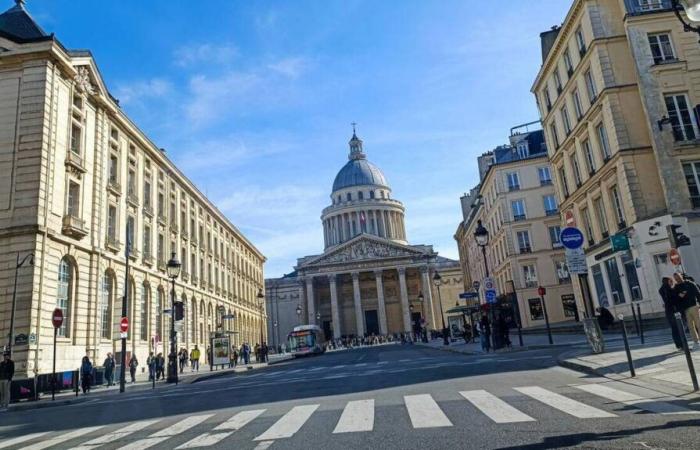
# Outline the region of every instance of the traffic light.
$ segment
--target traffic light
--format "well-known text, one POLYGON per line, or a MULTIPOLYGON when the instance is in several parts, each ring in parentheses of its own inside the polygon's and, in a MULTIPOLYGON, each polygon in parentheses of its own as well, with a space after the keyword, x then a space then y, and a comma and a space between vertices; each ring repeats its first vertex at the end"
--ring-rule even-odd
POLYGON ((174 316, 176 321, 179 321, 184 319, 184 306, 182 302, 175 302, 174 307, 175 314, 174 316))
POLYGON ((686 246, 690 246, 691 244, 690 238, 683 233, 677 230, 682 227, 679 225, 668 225, 667 230, 671 248, 677 249, 679 247, 686 246))

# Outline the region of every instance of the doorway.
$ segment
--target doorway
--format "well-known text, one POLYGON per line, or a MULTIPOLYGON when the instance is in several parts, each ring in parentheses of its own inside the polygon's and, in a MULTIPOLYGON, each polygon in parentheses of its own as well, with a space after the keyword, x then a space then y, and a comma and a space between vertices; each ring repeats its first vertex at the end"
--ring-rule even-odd
POLYGON ((378 315, 377 310, 364 310, 365 317, 366 331, 369 335, 373 334, 378 335, 379 333, 378 320, 378 315))

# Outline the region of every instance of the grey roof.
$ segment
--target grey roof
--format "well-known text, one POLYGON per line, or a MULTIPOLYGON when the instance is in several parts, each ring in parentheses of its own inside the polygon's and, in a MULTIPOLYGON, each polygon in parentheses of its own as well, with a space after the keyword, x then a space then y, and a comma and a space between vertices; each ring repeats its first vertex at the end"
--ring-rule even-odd
POLYGON ((50 37, 32 18, 28 13, 23 6, 23 2, 19 1, 16 5, 0 15, 0 33, 10 39, 18 41, 29 41, 46 39, 50 37))
POLYGON ((344 167, 340 170, 335 179, 333 185, 333 192, 349 187, 365 185, 372 185, 384 187, 389 187, 385 177, 379 168, 364 158, 362 159, 353 159, 347 162, 344 167))

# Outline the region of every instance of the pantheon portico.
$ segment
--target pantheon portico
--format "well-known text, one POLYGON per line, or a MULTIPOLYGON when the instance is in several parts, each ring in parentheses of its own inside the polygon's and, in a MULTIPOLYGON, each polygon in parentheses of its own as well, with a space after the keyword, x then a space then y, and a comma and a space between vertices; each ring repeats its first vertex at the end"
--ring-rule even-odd
MULTIPOLYGON (((335 179, 330 198, 331 204, 323 210, 321 217, 325 246, 323 254, 299 258, 294 272, 281 278, 266 280, 267 306, 270 310, 268 327, 272 341, 284 342, 286 335, 297 324, 317 324, 323 328, 328 337, 383 335, 412 331, 421 320, 429 329, 442 329, 436 288, 431 281, 437 269, 447 282, 462 276, 458 262, 438 256, 430 245, 408 245, 404 222, 404 207, 401 202, 392 198, 392 191, 381 170, 367 159, 362 142, 354 132, 349 144, 348 162, 342 167, 335 179)), ((441 295, 451 297, 452 286, 444 286, 441 295)))

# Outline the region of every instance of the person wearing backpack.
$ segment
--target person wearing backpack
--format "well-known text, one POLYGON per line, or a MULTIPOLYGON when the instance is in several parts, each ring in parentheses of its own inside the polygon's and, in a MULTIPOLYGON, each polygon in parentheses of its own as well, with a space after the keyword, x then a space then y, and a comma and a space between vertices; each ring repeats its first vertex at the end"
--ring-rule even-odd
POLYGON ((133 354, 128 364, 132 383, 135 383, 136 379, 135 379, 137 367, 138 367, 138 360, 135 354, 133 354))
POLYGON ((93 365, 90 361, 88 356, 84 356, 81 365, 80 369, 81 387, 84 395, 85 394, 90 391, 91 382, 92 378, 93 365))

